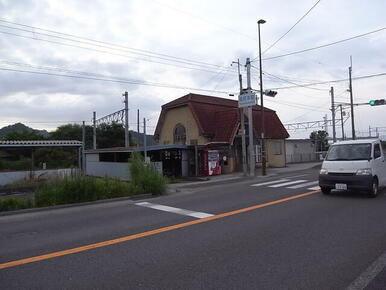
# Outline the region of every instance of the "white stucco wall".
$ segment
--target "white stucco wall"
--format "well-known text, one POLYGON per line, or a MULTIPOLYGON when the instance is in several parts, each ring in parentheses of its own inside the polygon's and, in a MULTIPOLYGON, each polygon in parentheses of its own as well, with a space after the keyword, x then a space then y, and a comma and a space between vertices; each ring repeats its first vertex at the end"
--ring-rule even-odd
POLYGON ((25 171, 4 172, 0 172, 0 185, 5 185, 24 180, 28 180, 32 178, 35 179, 61 178, 63 178, 66 176, 71 176, 80 174, 79 169, 75 168, 67 168, 65 169, 55 169, 47 170, 25 171))
POLYGON ((286 148, 286 163, 308 162, 312 161, 316 161, 318 156, 315 152, 315 148, 314 144, 312 144, 311 140, 302 140, 304 139, 299 140, 293 139, 294 140, 288 139, 290 140, 286 140, 285 144, 286 148))
POLYGON ((86 154, 86 175, 104 177, 108 177, 123 180, 130 180, 129 166, 128 162, 99 162, 99 154, 86 154))

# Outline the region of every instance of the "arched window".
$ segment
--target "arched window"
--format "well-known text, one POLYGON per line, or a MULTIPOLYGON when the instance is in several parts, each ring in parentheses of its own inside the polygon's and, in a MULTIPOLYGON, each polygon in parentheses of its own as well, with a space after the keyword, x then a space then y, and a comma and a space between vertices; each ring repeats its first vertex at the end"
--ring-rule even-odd
POLYGON ((174 129, 174 144, 180 144, 185 145, 186 143, 186 131, 185 127, 181 124, 177 124, 174 129))

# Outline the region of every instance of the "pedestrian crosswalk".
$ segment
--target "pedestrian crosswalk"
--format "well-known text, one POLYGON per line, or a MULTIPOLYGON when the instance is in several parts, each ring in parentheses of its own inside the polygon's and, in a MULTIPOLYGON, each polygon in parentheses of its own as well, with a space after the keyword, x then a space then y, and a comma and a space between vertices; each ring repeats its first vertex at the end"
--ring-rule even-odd
POLYGON ((264 186, 272 188, 283 188, 294 189, 305 188, 309 190, 318 190, 321 188, 318 186, 318 182, 317 180, 309 181, 311 180, 301 179, 282 178, 276 180, 265 182, 258 183, 250 185, 253 187, 260 187, 264 186))

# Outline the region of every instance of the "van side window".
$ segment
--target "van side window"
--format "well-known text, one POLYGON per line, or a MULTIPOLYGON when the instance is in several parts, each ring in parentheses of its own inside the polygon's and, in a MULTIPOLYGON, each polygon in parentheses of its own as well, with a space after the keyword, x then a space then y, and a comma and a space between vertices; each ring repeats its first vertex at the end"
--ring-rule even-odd
POLYGON ((379 144, 375 144, 374 147, 374 159, 378 159, 377 158, 381 157, 380 145, 379 144))

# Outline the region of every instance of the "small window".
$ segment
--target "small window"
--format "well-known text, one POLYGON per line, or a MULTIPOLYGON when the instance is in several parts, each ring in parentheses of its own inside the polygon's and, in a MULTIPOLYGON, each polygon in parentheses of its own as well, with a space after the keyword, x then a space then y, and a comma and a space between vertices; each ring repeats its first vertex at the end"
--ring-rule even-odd
POLYGON ((379 144, 375 144, 374 147, 374 159, 378 159, 377 158, 381 157, 380 145, 379 144))
POLYGON ((174 144, 178 144, 185 145, 186 143, 186 131, 185 127, 181 124, 177 124, 174 129, 174 144))
POLYGON ((281 142, 274 142, 273 145, 273 150, 274 155, 281 155, 282 153, 282 149, 281 142))

